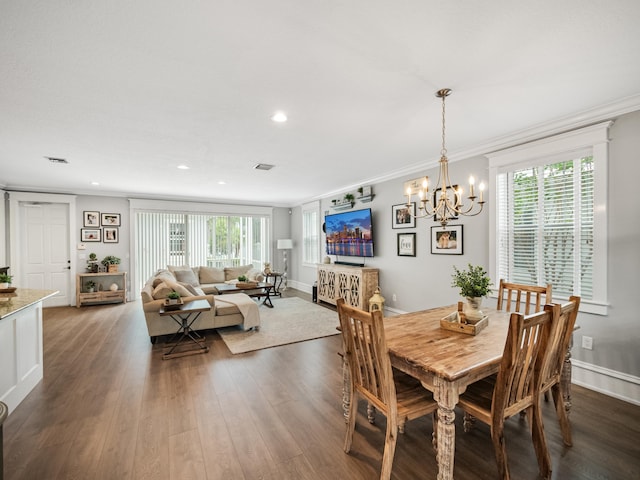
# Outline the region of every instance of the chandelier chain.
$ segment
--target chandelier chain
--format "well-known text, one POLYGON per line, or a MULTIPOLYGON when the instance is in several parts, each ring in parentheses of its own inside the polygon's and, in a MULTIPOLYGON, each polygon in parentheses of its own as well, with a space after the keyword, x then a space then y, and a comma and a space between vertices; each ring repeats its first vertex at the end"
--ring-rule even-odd
POLYGON ((445 144, 445 103, 446 95, 442 95, 442 143, 441 156, 446 156, 447 150, 445 144))

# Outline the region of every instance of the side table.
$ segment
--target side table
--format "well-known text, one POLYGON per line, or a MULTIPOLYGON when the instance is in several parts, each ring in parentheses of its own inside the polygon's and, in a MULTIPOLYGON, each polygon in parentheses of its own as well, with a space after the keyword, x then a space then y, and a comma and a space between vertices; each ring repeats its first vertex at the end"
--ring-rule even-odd
POLYGON ((205 345, 205 338, 200 336, 197 332, 191 330, 191 325, 195 322, 202 312, 208 311, 212 308, 207 300, 196 300, 192 301, 187 301, 177 309, 173 310, 165 310, 164 306, 160 308, 159 313, 162 316, 169 316, 180 326, 169 342, 168 351, 163 353, 163 360, 194 354, 206 353, 209 351, 209 347, 205 345))
POLYGON ((271 272, 269 273, 265 273, 265 280, 264 278, 265 283, 270 283, 273 285, 272 296, 282 296, 281 291, 284 279, 284 274, 277 272, 271 272))

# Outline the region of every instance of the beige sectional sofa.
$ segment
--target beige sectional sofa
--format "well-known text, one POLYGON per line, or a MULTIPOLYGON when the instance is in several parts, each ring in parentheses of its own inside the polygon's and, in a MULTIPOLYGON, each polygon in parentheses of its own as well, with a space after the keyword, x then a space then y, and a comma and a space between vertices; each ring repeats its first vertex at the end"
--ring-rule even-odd
POLYGON ((216 284, 232 282, 242 275, 257 281, 262 280, 261 273, 251 265, 246 266, 218 268, 208 267, 170 266, 166 269, 159 270, 154 276, 147 281, 141 292, 141 296, 146 323, 151 342, 155 343, 158 336, 174 334, 179 327, 170 316, 160 316, 159 311, 165 300, 168 293, 175 290, 180 294, 184 302, 200 299, 206 299, 212 307, 211 311, 202 312, 192 326, 193 331, 237 325, 241 325, 246 330, 259 327, 259 315, 257 305, 245 293, 217 296, 216 284))

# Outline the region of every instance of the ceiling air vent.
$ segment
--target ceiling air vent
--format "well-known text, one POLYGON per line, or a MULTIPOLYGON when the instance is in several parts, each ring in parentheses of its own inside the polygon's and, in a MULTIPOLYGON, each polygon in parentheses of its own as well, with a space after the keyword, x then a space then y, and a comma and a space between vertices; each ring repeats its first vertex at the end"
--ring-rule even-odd
POLYGON ((258 163, 260 164, 256 164, 253 168, 259 170, 269 170, 273 168, 274 166, 275 165, 268 164, 258 163))
POLYGON ((69 162, 65 159, 61 158, 49 157, 44 157, 47 159, 51 162, 57 164, 68 164, 69 162))

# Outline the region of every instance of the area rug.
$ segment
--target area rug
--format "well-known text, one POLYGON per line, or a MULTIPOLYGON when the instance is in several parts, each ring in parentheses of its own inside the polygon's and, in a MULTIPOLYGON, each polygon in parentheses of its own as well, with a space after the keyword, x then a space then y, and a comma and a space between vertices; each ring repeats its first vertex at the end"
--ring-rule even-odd
POLYGON ((263 305, 260 306, 260 313, 261 325, 258 331, 245 331, 238 327, 226 327, 217 330, 229 349, 233 354, 237 354, 334 335, 338 334, 337 328, 339 324, 337 312, 328 309, 296 297, 273 299, 274 308, 268 308, 263 305))

